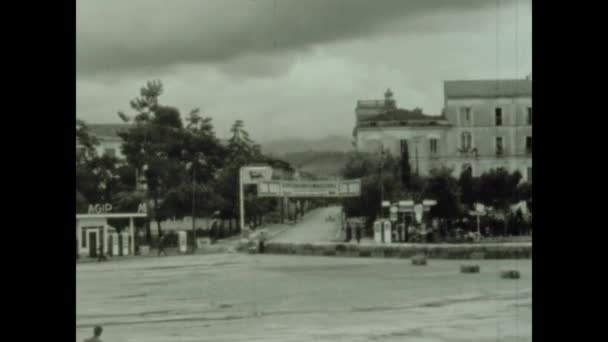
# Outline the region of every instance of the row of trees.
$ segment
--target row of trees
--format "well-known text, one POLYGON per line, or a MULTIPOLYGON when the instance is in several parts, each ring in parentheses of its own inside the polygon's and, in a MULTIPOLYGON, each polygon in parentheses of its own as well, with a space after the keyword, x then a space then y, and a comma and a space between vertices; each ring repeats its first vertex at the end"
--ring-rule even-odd
POLYGON ((522 182, 522 175, 517 171, 510 173, 503 169, 492 170, 477 177, 473 177, 470 169, 461 173, 458 178, 454 176, 452 169, 442 168, 431 170, 429 176, 423 177, 411 172, 407 156, 396 158, 389 154, 369 154, 357 152, 350 155, 342 173, 343 178, 362 178, 362 194, 360 198, 350 198, 343 201, 344 212, 348 216, 365 217, 370 225, 380 214, 380 204, 382 200, 390 201, 409 200, 420 201, 424 199, 437 199, 437 204, 433 206, 430 213, 432 217, 440 219, 444 223, 454 222, 466 216, 473 207, 473 203, 480 203, 493 208, 494 212, 500 214, 504 217, 510 215, 510 206, 521 201, 526 201, 531 212, 532 198, 532 187, 530 183, 522 182))
MULTIPOLYGON (((238 173, 241 166, 259 163, 264 163, 289 174, 294 171, 288 163, 264 155, 259 145, 252 140, 244 127, 243 121, 238 120, 232 125, 230 138, 227 143, 221 143, 215 133, 211 118, 201 116, 198 109, 191 110, 184 121, 177 108, 160 104, 159 99, 163 92, 162 82, 153 80, 140 89, 140 95, 131 101, 132 116, 119 111, 118 116, 130 127, 118 135, 123 139, 122 150, 127 162, 121 162, 114 157, 97 155, 94 148, 98 143, 84 122, 78 120, 76 130, 78 150, 76 160, 77 182, 77 212, 83 212, 89 203, 111 202, 122 211, 135 211, 140 203, 146 203, 151 217, 156 223, 159 235, 162 231, 161 222, 167 219, 177 219, 194 214, 198 217, 207 217, 217 212, 222 219, 231 219, 238 216, 238 173), (138 187, 138 182, 146 187, 138 187)), ((255 197, 255 187, 246 187, 245 192, 246 217, 254 226, 260 224, 263 216, 277 209, 278 200, 255 197)), ((147 233, 149 238, 151 233, 148 225, 147 233)), ((117 222, 118 229, 123 225, 117 222)))

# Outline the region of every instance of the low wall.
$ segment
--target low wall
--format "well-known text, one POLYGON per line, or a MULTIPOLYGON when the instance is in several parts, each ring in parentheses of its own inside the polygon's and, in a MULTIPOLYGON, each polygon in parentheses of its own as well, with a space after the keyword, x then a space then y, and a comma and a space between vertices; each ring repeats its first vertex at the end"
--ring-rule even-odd
POLYGON ((305 243, 298 244, 294 243, 267 242, 265 248, 265 254, 302 255, 356 257, 397 258, 409 258, 422 252, 429 258, 440 259, 470 259, 472 253, 483 253, 486 259, 528 259, 532 257, 532 243, 470 244, 401 244, 383 245, 340 243, 317 243, 313 244, 305 243))

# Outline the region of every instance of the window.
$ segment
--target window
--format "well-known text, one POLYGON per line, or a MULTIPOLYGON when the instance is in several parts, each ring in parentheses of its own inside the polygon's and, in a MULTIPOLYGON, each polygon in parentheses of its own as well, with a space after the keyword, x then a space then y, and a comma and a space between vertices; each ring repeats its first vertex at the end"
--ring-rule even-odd
POLYGON ((80 235, 82 235, 81 240, 81 244, 82 248, 86 248, 87 244, 86 246, 86 231, 85 229, 81 229, 82 234, 80 235))
POLYGON ((531 154, 532 152, 532 138, 533 137, 530 136, 526 137, 526 152, 527 154, 531 154))
POLYGON ((104 149, 104 154, 107 156, 112 157, 116 157, 116 150, 112 148, 108 148, 104 149))
POLYGON ((527 107, 527 124, 531 126, 532 124, 532 107, 527 107))
POLYGON ((471 108, 469 107, 461 107, 460 110, 460 119, 461 125, 466 126, 470 126, 471 124, 471 108))
POLYGON ((428 141, 430 141, 430 153, 432 154, 436 154, 437 152, 437 140, 438 139, 432 138, 428 141))
POLYGON ((498 107, 496 108, 495 109, 495 125, 498 126, 502 126, 503 123, 502 118, 502 108, 498 107))
POLYGON ((472 144, 471 143, 472 141, 470 132, 463 132, 461 136, 461 148, 464 150, 468 150, 470 149, 472 144))
POLYGON ((504 154, 503 143, 503 138, 501 137, 496 137, 496 155, 499 156, 500 156, 504 154))
POLYGON ((527 178, 528 182, 532 183, 532 167, 528 167, 527 170, 527 178))

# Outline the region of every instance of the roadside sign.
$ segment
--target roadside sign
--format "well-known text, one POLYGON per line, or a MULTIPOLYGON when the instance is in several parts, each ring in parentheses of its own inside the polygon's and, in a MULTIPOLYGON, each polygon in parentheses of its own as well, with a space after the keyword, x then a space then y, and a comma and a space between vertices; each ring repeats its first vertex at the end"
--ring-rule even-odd
POLYGON ((240 174, 242 184, 257 184, 263 181, 269 181, 272 179, 273 169, 269 166, 250 166, 241 168, 241 176, 240 174))
POLYGON ((417 223, 422 221, 422 216, 424 209, 423 205, 422 204, 418 204, 414 206, 414 212, 417 223))
POLYGON ((348 180, 344 181, 262 181, 258 183, 258 197, 328 197, 330 198, 355 197, 360 196, 360 180, 348 180))

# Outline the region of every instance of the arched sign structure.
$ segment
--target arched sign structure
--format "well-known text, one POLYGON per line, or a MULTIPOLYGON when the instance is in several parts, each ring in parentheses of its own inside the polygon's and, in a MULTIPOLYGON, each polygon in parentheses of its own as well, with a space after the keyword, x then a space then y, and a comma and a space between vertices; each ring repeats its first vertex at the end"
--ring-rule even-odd
POLYGON ((240 169, 239 176, 239 199, 240 227, 245 230, 244 217, 244 194, 243 185, 250 184, 255 184, 258 189, 258 197, 305 198, 329 198, 352 197, 360 196, 361 190, 361 180, 310 181, 272 180, 273 170, 271 166, 245 166, 240 169))

